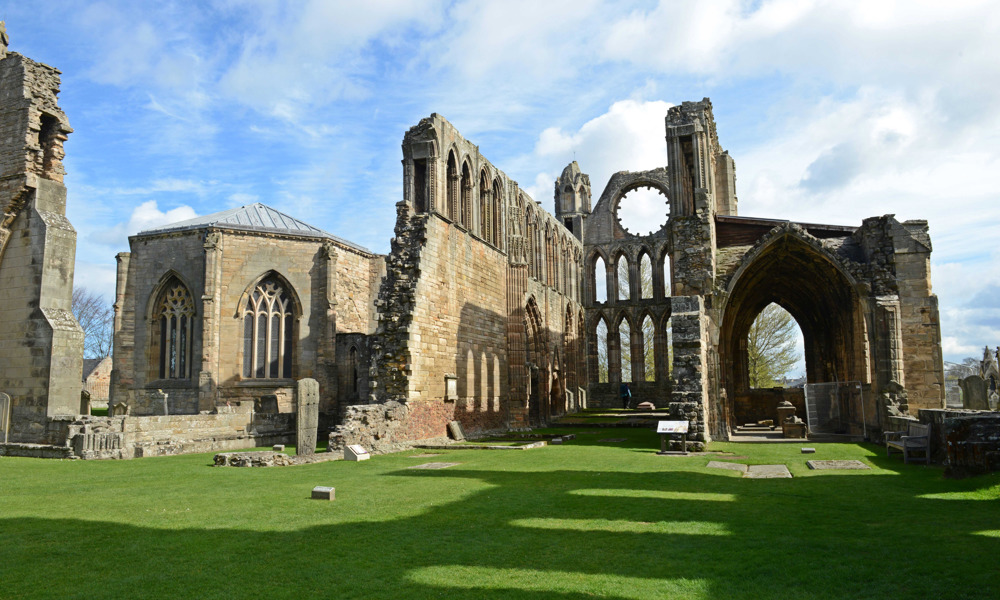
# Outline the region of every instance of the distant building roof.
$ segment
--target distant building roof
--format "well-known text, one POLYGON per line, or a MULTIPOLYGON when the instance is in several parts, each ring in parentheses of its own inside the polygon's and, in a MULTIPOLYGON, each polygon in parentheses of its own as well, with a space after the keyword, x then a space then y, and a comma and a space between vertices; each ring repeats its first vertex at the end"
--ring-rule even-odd
POLYGON ((200 229, 210 227, 221 227, 238 230, 269 232, 308 237, 321 237, 331 239, 347 246, 364 252, 372 253, 364 247, 331 234, 261 203, 255 203, 231 209, 138 232, 141 235, 200 229))
POLYGON ((112 359, 109 357, 102 358, 97 358, 83 359, 82 381, 85 381, 94 371, 99 366, 105 361, 112 359))

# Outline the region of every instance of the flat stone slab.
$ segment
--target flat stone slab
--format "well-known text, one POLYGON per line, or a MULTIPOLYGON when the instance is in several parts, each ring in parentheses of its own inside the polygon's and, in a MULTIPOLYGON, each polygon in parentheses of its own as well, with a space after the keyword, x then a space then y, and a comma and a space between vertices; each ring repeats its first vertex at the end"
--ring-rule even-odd
POLYGON ((435 462, 426 463, 409 467, 407 468, 411 469, 442 469, 461 464, 462 463, 435 462))
POLYGON ((780 465, 750 465, 743 477, 748 478, 793 478, 786 465, 782 464, 780 465))
POLYGON ((809 460, 806 464, 810 469, 819 470, 870 470, 869 466, 863 462, 858 460, 809 460))
POLYGON ((439 453, 423 453, 419 454, 409 455, 408 458, 425 458, 437 456, 441 456, 440 455, 439 453))
POLYGON ((801 448, 801 453, 806 454, 814 453, 816 452, 815 448, 806 447, 802 447, 804 448, 801 448))
POLYGON ((606 438, 602 439, 599 439, 598 442, 605 443, 614 443, 623 442, 627 441, 627 438, 606 438))
POLYGON ((307 455, 290 456, 284 453, 271 451, 250 451, 244 452, 236 451, 232 452, 219 453, 214 456, 214 466, 243 467, 272 467, 291 466, 338 460, 339 458, 335 453, 323 452, 317 454, 307 455))
POLYGON ((713 468, 737 471, 745 474, 747 470, 747 465, 736 463, 716 461, 710 461, 707 466, 709 468, 713 468))

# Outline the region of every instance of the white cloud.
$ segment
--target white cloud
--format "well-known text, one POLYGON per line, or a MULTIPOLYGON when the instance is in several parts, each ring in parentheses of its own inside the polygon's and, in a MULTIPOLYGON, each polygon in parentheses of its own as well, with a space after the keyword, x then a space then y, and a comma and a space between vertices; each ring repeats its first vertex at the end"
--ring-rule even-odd
POLYGON ((149 200, 135 207, 129 217, 127 221, 118 223, 108 229, 94 231, 88 241, 92 243, 121 247, 128 247, 127 237, 142 231, 194 218, 198 216, 194 209, 188 206, 184 205, 164 211, 160 210, 156 200, 149 200))
MULTIPOLYGON (((575 131, 565 131, 559 128, 548 128, 540 134, 533 152, 534 162, 548 165, 559 173, 571 160, 576 160, 583 171, 590 176, 595 205, 612 173, 624 170, 639 171, 665 166, 667 162, 664 138, 664 119, 670 104, 662 101, 642 101, 629 99, 616 102, 603 114, 588 121, 575 131)), ((551 207, 554 177, 545 186, 536 176, 535 184, 527 189, 536 200, 541 200, 546 207, 551 207)))

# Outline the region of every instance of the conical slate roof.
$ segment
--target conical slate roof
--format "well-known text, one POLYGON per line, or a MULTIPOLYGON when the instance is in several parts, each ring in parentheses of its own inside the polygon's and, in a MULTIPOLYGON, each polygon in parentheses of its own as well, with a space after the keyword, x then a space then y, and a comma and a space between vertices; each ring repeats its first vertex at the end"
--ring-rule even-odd
POLYGON ((308 237, 321 237, 335 240, 350 247, 369 252, 367 249, 322 230, 261 203, 255 203, 223 211, 142 231, 138 235, 153 234, 216 227, 239 230, 269 232, 308 237))

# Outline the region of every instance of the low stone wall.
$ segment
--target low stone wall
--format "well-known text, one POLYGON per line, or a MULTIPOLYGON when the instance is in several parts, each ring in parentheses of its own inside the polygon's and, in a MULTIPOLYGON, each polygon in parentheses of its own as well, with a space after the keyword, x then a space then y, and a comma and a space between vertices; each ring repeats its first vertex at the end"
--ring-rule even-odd
POLYGON ((947 469, 946 474, 953 476, 965 476, 1000 470, 1000 413, 989 411, 980 411, 960 409, 920 409, 919 414, 919 421, 931 424, 931 448, 933 461, 945 463, 947 469))
POLYGON ((251 403, 241 403, 230 411, 210 414, 156 416, 82 417, 70 424, 67 445, 71 447, 74 455, 86 459, 116 459, 242 449, 291 442, 295 440, 295 414, 258 414, 253 412, 251 403))
POLYGON ((408 405, 399 402, 391 401, 380 404, 366 404, 346 407, 343 422, 330 432, 329 450, 343 456, 345 448, 351 444, 358 444, 373 454, 384 454, 408 449, 416 442, 448 441, 447 435, 443 435, 437 430, 426 429, 419 426, 421 422, 438 421, 432 416, 418 414, 432 405, 441 406, 441 403, 418 403, 413 412, 408 405))

